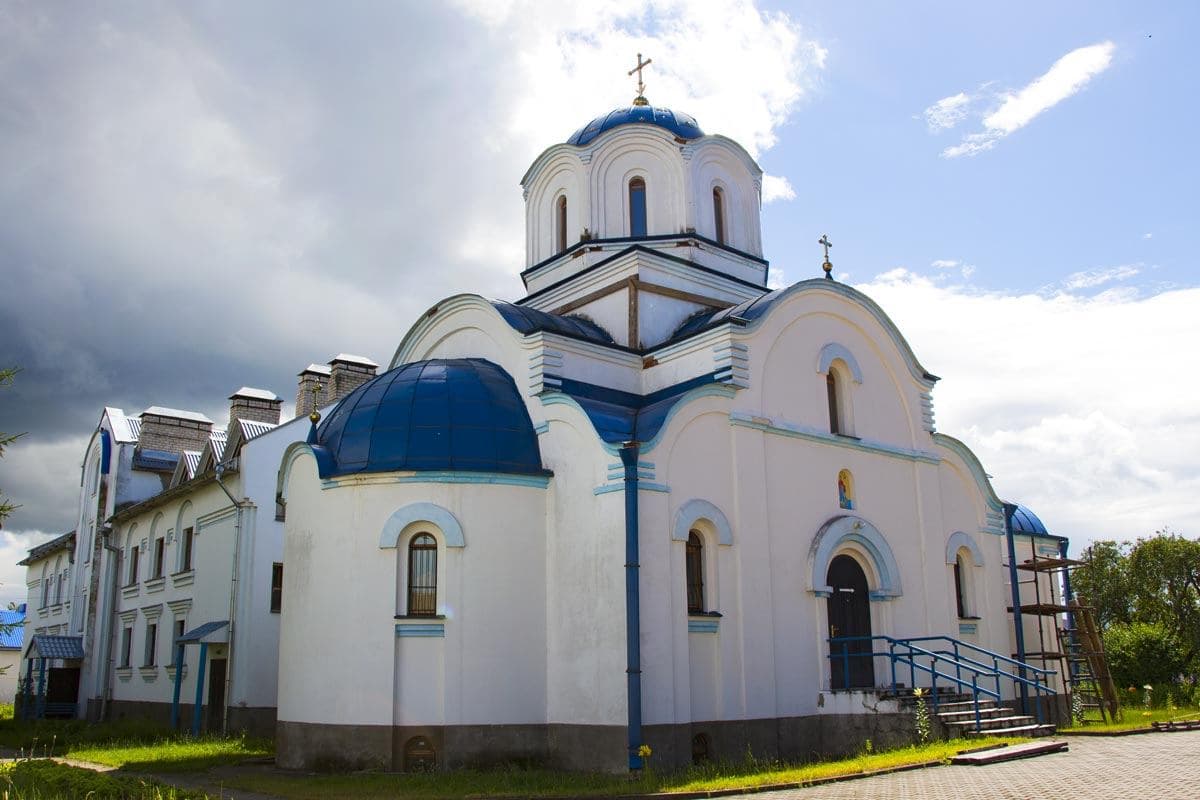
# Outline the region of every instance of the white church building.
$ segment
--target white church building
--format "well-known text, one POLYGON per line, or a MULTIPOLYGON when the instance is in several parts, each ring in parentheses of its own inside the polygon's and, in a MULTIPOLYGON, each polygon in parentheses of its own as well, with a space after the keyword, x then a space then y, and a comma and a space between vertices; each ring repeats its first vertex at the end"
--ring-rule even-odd
POLYGON ((428 309, 401 340, 388 369, 344 398, 283 454, 278 491, 285 510, 277 742, 281 766, 357 765, 399 769, 525 759, 567 768, 640 767, 639 745, 650 745, 657 767, 746 754, 797 758, 906 736, 912 719, 874 690, 893 686, 892 660, 876 654, 931 635, 1007 656, 1015 651, 1008 564, 1012 508, 997 498, 980 463, 963 443, 935 430, 931 393, 936 382, 883 309, 862 293, 825 275, 770 292, 760 230, 761 169, 741 146, 639 96, 634 104, 597 118, 538 156, 522 180, 526 204, 526 296, 512 303, 456 294, 428 309))

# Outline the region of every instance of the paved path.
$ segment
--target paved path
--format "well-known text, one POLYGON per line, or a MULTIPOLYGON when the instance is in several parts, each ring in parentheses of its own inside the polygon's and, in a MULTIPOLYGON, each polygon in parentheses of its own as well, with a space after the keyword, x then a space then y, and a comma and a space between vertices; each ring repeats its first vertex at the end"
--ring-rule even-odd
POLYGON ((986 766, 949 766, 898 773, 811 788, 740 796, 752 800, 1139 800, 1197 800, 1200 796, 1200 732, 1174 732, 1118 737, 1068 737, 1069 752, 986 766))

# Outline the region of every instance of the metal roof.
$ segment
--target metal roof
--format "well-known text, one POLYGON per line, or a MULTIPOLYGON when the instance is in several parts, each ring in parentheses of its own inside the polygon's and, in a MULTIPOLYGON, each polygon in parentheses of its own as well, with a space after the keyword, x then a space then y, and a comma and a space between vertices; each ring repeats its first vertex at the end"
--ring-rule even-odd
POLYGON ((66 659, 71 660, 84 658, 81 636, 69 636, 40 634, 34 635, 26 653, 26 657, 38 657, 52 659, 66 659))
POLYGON ((510 326, 524 335, 537 331, 546 331, 597 343, 610 345, 614 343, 613 338, 602 327, 590 320, 579 316, 558 315, 528 307, 492 300, 492 304, 510 326))
POLYGON ((201 455, 200 451, 183 451, 183 460, 185 464, 187 480, 191 480, 195 477, 199 463, 201 455))
POLYGON ((654 438, 683 394, 697 387, 719 383, 712 373, 691 379, 644 396, 563 378, 560 390, 578 402, 588 416, 601 439, 610 444, 632 441, 647 442, 654 438))
POLYGON ((0 610, 0 649, 15 649, 19 650, 23 647, 25 611, 0 610))
POLYGON ((161 416, 190 421, 212 424, 212 420, 206 416, 198 412, 183 410, 157 406, 153 406, 144 410, 140 416, 152 415, 161 416))
POLYGON ((70 531, 30 549, 26 558, 17 563, 18 566, 27 566, 32 562, 60 550, 73 550, 76 531, 70 531))
POLYGON ((228 398, 233 399, 239 397, 269 401, 281 401, 280 397, 271 391, 249 387, 241 387, 228 398))
POLYGON ((1042 521, 1028 508, 1018 504, 1012 516, 1011 528, 1014 534, 1041 535, 1046 536, 1050 535, 1042 521))
POLYGON ((114 439, 120 443, 133 443, 137 441, 140 431, 140 421, 126 416, 121 408, 105 407, 103 414, 108 417, 114 439))
POLYGON ((164 451, 144 449, 139 448, 134 454, 132 465, 135 469, 145 469, 153 471, 173 472, 180 457, 179 453, 164 451))
POLYGON ((684 139, 694 139, 705 135, 696 120, 689 115, 666 108, 660 108, 649 105, 633 105, 615 109, 592 120, 567 139, 567 144, 582 146, 586 145, 606 131, 622 125, 631 124, 649 124, 668 130, 677 137, 684 139))
POLYGON ((140 439, 141 424, 141 420, 138 418, 125 417, 126 425, 128 429, 130 437, 127 441, 130 442, 136 442, 140 439))
POLYGON ((175 644, 182 644, 206 642, 211 643, 218 642, 223 643, 228 641, 228 621, 209 621, 175 639, 175 644))
POLYGON ((536 434, 524 402, 512 378, 500 366, 483 359, 437 359, 401 365, 365 383, 340 401, 315 432, 314 448, 322 478, 346 474, 406 470, 469 471, 544 475, 536 434))
POLYGON ((274 424, 245 419, 239 419, 238 422, 241 429, 241 435, 244 440, 248 440, 272 430, 278 426, 274 424))

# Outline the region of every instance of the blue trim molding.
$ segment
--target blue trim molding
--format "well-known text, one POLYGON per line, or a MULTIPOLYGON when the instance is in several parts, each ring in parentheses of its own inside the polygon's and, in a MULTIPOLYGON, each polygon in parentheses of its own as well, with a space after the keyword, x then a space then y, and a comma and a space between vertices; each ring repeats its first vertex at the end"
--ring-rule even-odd
POLYGON ((802 426, 757 416, 740 411, 730 412, 729 419, 731 425, 755 429, 767 433, 818 442, 860 451, 885 455, 906 460, 934 464, 940 463, 941 459, 936 453, 902 447, 872 440, 838 435, 807 426, 802 426))
POLYGON ((843 515, 832 518, 824 524, 814 537, 809 553, 812 564, 810 580, 810 590, 819 596, 828 596, 832 589, 826 583, 828 566, 833 557, 848 545, 854 545, 871 560, 879 584, 870 591, 872 600, 883 600, 902 596, 902 589, 899 569, 890 547, 885 538, 870 522, 854 515, 843 515))
POLYGON ((395 634, 397 638, 444 638, 445 634, 444 627, 444 623, 426 623, 422 624, 395 624, 395 634))
POLYGON ((846 364, 852 375, 854 382, 859 384, 863 382, 862 372, 856 360, 850 350, 839 343, 832 342, 825 345, 820 352, 816 371, 823 374, 828 372, 831 364, 835 360, 841 360, 846 364))
POLYGON ((461 525, 451 512, 440 506, 425 502, 420 502, 407 505, 397 510, 390 516, 381 533, 379 545, 381 549, 396 548, 401 532, 411 523, 420 521, 429 522, 441 531, 446 547, 465 547, 465 542, 461 525))
POLYGON ((948 538, 946 549, 945 564, 954 565, 958 551, 965 548, 971 553, 974 566, 979 567, 984 566, 984 559, 982 551, 970 535, 961 531, 957 531, 948 538))
POLYGON ((976 623, 959 622, 959 635, 973 635, 977 633, 978 627, 976 623))
POLYGON ((695 633, 716 634, 719 630, 719 620, 715 619, 688 619, 688 633, 695 633))
MULTIPOLYGON (((625 488, 624 483, 612 483, 594 487, 593 492, 594 496, 611 493, 622 492, 625 488)), ((670 487, 664 484, 644 482, 640 480, 637 487, 638 491, 646 491, 664 493, 670 493, 670 487)))
POLYGON ((720 509, 710 502, 702 499, 691 499, 681 505, 675 514, 672 535, 673 540, 686 542, 691 528, 697 520, 707 520, 716 528, 719 545, 733 545, 733 539, 731 527, 727 519, 720 509))

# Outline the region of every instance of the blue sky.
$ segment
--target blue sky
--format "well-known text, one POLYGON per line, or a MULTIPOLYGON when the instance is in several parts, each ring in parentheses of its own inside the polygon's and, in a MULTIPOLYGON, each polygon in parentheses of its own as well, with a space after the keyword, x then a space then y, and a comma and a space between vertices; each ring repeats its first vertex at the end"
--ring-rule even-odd
POLYGON ((1097 537, 1132 538, 1165 527, 1200 536, 1200 418, 1193 399, 1200 391, 1200 265, 1196 264, 1200 165, 1195 153, 1196 3, 780 3, 605 0, 579 4, 534 0, 454 0, 444 3, 78 5, 10 0, 0 6, 0 275, 20 292, 0 316, 0 362, 23 366, 16 388, 0 393, 0 429, 30 432, 0 463, 0 488, 24 505, 0 533, 0 598, 22 578, 4 566, 35 542, 70 527, 85 439, 106 404, 135 415, 152 404, 196 410, 223 422, 227 395, 244 384, 294 397, 296 372, 340 352, 363 353, 385 364, 413 319, 441 298, 465 290, 510 300, 521 295, 524 231, 519 178, 540 151, 634 95, 628 71, 639 51, 655 60, 645 76, 650 101, 694 114, 706 131, 735 137, 765 168, 763 240, 776 286, 819 274, 821 233, 831 236, 836 275, 872 295, 898 323, 926 367, 943 377, 934 394, 939 429, 963 439, 979 455, 1001 495, 1027 504, 1079 545, 1097 537), (939 108, 948 127, 931 128, 929 110, 939 108), (949 157, 966 143, 978 152, 949 157))

